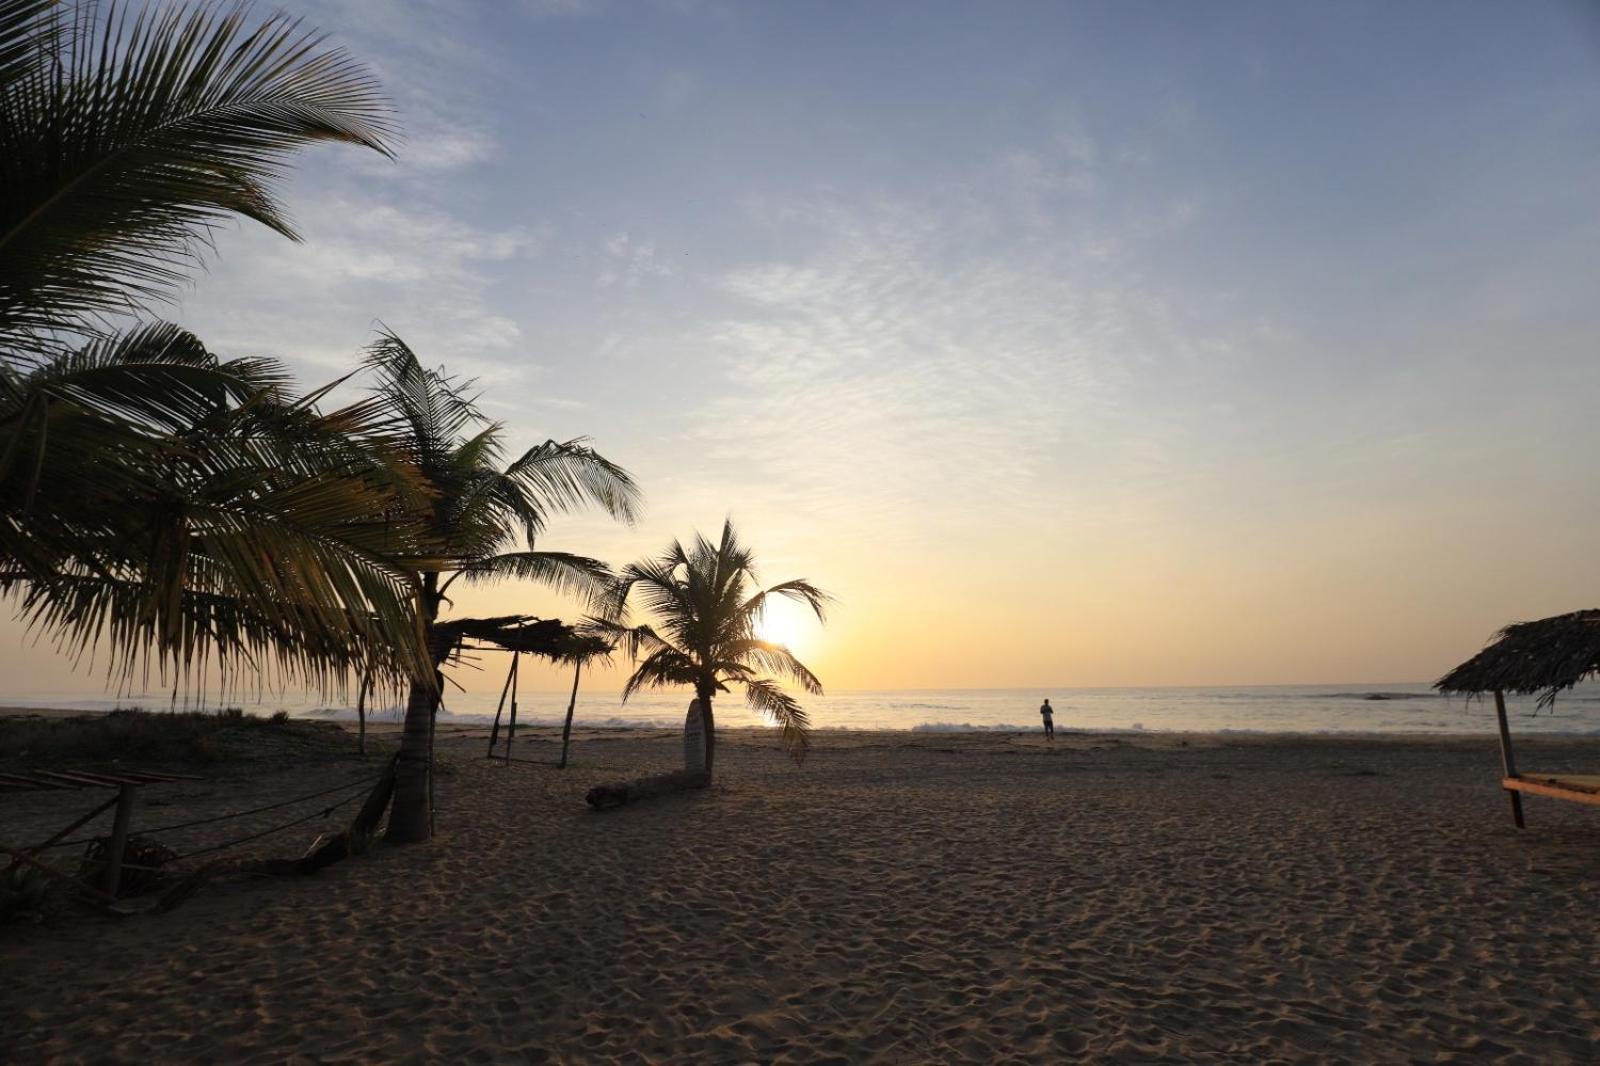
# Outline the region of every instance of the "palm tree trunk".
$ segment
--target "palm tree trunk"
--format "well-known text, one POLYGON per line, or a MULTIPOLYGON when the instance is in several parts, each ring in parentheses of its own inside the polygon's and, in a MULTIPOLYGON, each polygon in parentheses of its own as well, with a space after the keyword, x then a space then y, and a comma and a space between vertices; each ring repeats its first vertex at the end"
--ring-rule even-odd
POLYGON ((712 688, 702 688, 698 694, 702 707, 705 743, 705 773, 708 779, 714 774, 715 734, 713 710, 712 688))
POLYGON ((400 750, 397 761, 393 805, 386 839, 395 843, 422 843, 431 839, 432 751, 433 717, 443 693, 439 670, 450 649, 436 647, 434 624, 438 611, 437 574, 424 574, 418 607, 423 613, 425 643, 433 669, 432 676, 425 678, 413 677, 410 684, 400 750))
POLYGON ((418 843, 428 841, 432 835, 429 806, 432 754, 429 747, 433 710, 438 694, 434 686, 414 678, 410 685, 401 744, 396 770, 393 807, 386 839, 396 843, 418 843))
POLYGON ((571 731, 582 665, 581 659, 575 665, 574 680, 563 731, 562 749, 558 768, 563 769, 567 767, 571 731))

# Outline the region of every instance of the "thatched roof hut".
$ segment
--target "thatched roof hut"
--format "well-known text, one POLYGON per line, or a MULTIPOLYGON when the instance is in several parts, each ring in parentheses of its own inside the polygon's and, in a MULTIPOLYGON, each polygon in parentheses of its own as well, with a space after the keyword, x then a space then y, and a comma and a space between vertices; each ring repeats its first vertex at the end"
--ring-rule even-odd
POLYGON ((573 666, 573 682, 563 730, 561 755, 557 767, 566 768, 579 681, 583 668, 596 660, 608 660, 615 648, 614 643, 583 626, 572 626, 555 619, 542 619, 535 616, 512 615, 486 618, 454 619, 435 625, 435 638, 458 659, 467 651, 498 650, 513 652, 512 660, 496 711, 488 743, 488 755, 511 762, 517 724, 518 704, 517 692, 520 655, 526 653, 573 666), (501 717, 510 696, 510 717, 503 756, 494 754, 499 743, 501 717))
POLYGON ((1515 763, 1505 705, 1505 694, 1538 695, 1538 707, 1549 706, 1559 693, 1600 672, 1600 610, 1592 609, 1506 626, 1491 644, 1437 681, 1434 687, 1444 693, 1494 694, 1504 772, 1502 785, 1509 797, 1514 820, 1519 829, 1524 825, 1521 795, 1527 793, 1600 806, 1600 775, 1518 773, 1515 763))
POLYGON ((574 663, 608 655, 613 649, 611 642, 555 619, 544 619, 534 616, 513 615, 485 618, 453 619, 435 624, 435 636, 442 644, 456 650, 489 647, 507 651, 529 653, 557 662, 574 663))
POLYGON ((1538 706, 1549 706, 1559 693, 1600 672, 1600 609, 1588 609, 1534 621, 1515 623, 1502 629, 1489 646, 1442 677, 1434 686, 1442 692, 1479 694, 1497 692, 1539 696, 1538 706))

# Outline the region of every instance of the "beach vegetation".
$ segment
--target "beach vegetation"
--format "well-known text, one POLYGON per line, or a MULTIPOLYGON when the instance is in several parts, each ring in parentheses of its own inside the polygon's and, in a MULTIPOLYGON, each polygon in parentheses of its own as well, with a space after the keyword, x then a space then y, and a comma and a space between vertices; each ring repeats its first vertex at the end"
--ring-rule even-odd
POLYGON ((809 719, 802 705, 769 674, 788 679, 810 694, 822 694, 822 682, 785 646, 759 637, 767 605, 779 599, 799 602, 823 622, 832 596, 802 578, 760 588, 754 552, 741 542, 731 520, 725 522, 717 543, 697 534, 688 547, 676 540, 664 553, 627 566, 619 574, 604 603, 605 613, 593 624, 628 650, 636 665, 623 690, 623 700, 645 688, 689 687, 702 704, 707 775, 713 771, 715 748, 714 701, 717 694, 741 686, 747 705, 781 727, 783 745, 798 763, 809 748, 809 719), (636 604, 649 615, 649 622, 629 624, 630 604, 636 604))
MULTIPOLYGON (((354 737, 333 722, 288 718, 280 719, 221 712, 154 713, 140 710, 117 710, 108 714, 65 717, 0 717, 0 769, 56 768, 110 771, 120 765, 176 769, 213 767, 224 763, 234 767, 296 765, 361 759, 354 737)), ((394 749, 373 755, 384 759, 394 749)))

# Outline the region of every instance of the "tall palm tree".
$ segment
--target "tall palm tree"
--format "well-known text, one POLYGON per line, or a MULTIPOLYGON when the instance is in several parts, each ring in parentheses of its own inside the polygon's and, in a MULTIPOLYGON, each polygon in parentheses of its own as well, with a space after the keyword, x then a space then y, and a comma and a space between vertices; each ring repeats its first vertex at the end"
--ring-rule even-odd
POLYGON ((204 254, 213 227, 240 214, 294 237, 273 191, 296 151, 320 140, 391 152, 391 112, 372 78, 341 51, 282 15, 255 21, 243 6, 171 5, 135 12, 91 1, 0 0, 0 584, 24 595, 24 610, 45 632, 80 650, 105 642, 125 670, 138 658, 189 671, 216 655, 246 668, 273 659, 296 673, 324 678, 343 673, 362 644, 377 644, 420 660, 407 569, 388 560, 417 554, 404 522, 385 521, 396 478, 374 476, 384 463, 351 452, 368 412, 317 413, 321 395, 295 402, 282 366, 262 360, 224 362, 176 327, 157 325, 116 332, 112 325, 169 294, 204 254))
POLYGON ((804 580, 790 580, 761 590, 752 551, 741 544, 731 521, 726 521, 718 544, 697 534, 690 548, 676 541, 662 555, 629 565, 620 573, 606 600, 604 617, 594 620, 596 630, 613 636, 628 647, 637 665, 624 687, 623 701, 642 688, 691 687, 703 706, 707 775, 713 770, 715 749, 714 694, 729 691, 730 682, 743 687, 747 704, 782 726, 783 744, 798 763, 809 749, 809 718, 800 704, 765 673, 787 676, 811 694, 822 694, 821 681, 784 646, 757 636, 768 600, 778 596, 806 604, 822 622, 831 596, 804 580), (627 625, 629 599, 636 597, 655 619, 654 624, 627 625))
POLYGON ((547 441, 504 463, 503 427, 485 418, 465 384, 439 370, 425 368, 401 338, 386 331, 369 348, 365 365, 374 373, 373 399, 386 411, 389 425, 378 441, 385 452, 399 457, 417 479, 421 491, 414 517, 450 564, 445 568, 416 571, 418 623, 432 661, 431 673, 411 677, 388 839, 399 842, 424 841, 431 835, 427 798, 431 759, 430 726, 442 688, 439 670, 451 650, 435 633, 435 624, 455 582, 478 583, 514 578, 533 580, 561 592, 594 599, 609 590, 612 574, 603 563, 579 555, 536 548, 551 516, 594 505, 616 519, 632 522, 640 496, 629 474, 581 441, 547 441))

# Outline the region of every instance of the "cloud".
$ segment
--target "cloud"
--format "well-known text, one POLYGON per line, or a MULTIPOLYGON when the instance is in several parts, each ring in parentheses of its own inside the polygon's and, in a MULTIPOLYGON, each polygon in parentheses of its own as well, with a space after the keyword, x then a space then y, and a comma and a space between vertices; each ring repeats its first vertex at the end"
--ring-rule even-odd
POLYGON ((511 350, 523 334, 518 322, 493 306, 487 293, 492 270, 541 252, 549 231, 520 226, 498 229, 476 226, 433 207, 374 201, 370 186, 365 197, 348 188, 328 198, 301 198, 299 224, 307 240, 297 245, 258 228, 242 226, 219 237, 219 263, 183 303, 179 317, 219 350, 233 354, 273 354, 287 358, 315 377, 347 367, 378 320, 398 330, 431 360, 449 361, 470 374, 491 364, 493 353, 511 350))
POLYGON ((648 278, 665 277, 674 273, 674 267, 658 258, 654 242, 636 240, 626 232, 619 232, 606 239, 603 248, 603 267, 596 284, 604 288, 616 286, 631 288, 648 278))
POLYGON ((520 8, 529 17, 538 20, 584 18, 599 16, 607 12, 610 6, 607 0, 521 0, 520 8))

